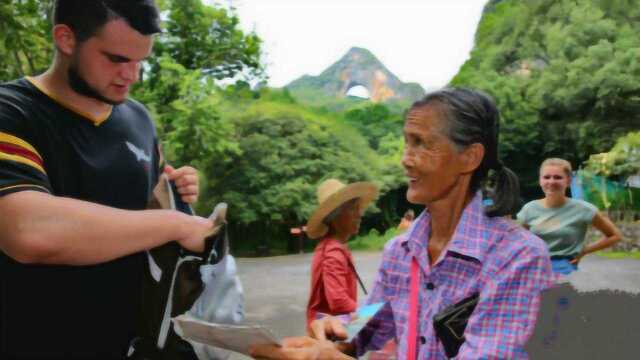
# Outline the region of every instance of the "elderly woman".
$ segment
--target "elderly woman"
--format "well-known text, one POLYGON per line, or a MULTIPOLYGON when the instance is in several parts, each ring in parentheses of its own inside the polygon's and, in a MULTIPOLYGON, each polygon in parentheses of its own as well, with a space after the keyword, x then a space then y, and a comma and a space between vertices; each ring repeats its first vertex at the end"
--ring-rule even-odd
POLYGON ((345 336, 344 328, 332 319, 324 319, 313 323, 312 334, 315 338, 288 339, 284 347, 256 347, 255 355, 276 359, 346 358, 346 354, 358 356, 369 350, 378 349, 391 338, 397 340, 397 359, 443 359, 456 356, 461 359, 521 359, 527 357, 524 347, 533 331, 540 303, 540 292, 553 284, 548 251, 541 240, 518 225, 501 216, 512 212, 516 205, 519 191, 517 178, 500 160, 498 154, 499 115, 494 103, 487 95, 469 89, 444 89, 430 94, 412 105, 406 117, 404 128, 405 148, 402 161, 408 181, 407 199, 412 203, 426 206, 409 231, 390 241, 385 247, 377 279, 368 303, 387 302, 371 323, 350 343, 329 343, 327 334, 337 337, 345 336), (492 205, 486 208, 482 203, 481 186, 489 176, 495 186, 492 205), (448 318, 445 311, 456 305, 461 309, 459 318, 448 318))
POLYGON ((540 169, 539 183, 545 198, 528 202, 517 215, 518 221, 527 228, 546 242, 549 250, 554 272, 566 275, 577 270, 578 263, 583 256, 611 246, 621 239, 620 231, 608 218, 602 215, 594 205, 584 201, 566 197, 566 189, 570 186, 571 178, 571 165, 568 161, 558 158, 549 158, 542 163, 540 169), (602 239, 589 245, 585 245, 585 237, 589 224, 593 226, 605 235, 602 239))
POLYGON ((307 234, 311 239, 321 238, 320 242, 315 249, 312 263, 310 296, 307 308, 307 324, 318 318, 328 315, 344 315, 345 320, 350 320, 349 314, 355 311, 357 306, 357 286, 356 281, 357 275, 352 256, 346 244, 350 238, 358 233, 362 212, 377 195, 377 188, 374 184, 366 182, 359 182, 347 185, 335 179, 328 179, 319 186, 317 191, 318 205, 308 222, 306 228, 307 234))

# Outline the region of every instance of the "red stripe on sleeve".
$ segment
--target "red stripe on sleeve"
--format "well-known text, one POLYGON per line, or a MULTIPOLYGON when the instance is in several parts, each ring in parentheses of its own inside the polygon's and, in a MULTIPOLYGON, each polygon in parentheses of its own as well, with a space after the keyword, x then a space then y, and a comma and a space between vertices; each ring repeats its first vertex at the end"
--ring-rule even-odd
POLYGON ((36 163, 41 166, 44 166, 42 159, 36 154, 31 151, 16 145, 4 142, 0 142, 0 151, 11 155, 15 155, 23 157, 32 161, 36 163))

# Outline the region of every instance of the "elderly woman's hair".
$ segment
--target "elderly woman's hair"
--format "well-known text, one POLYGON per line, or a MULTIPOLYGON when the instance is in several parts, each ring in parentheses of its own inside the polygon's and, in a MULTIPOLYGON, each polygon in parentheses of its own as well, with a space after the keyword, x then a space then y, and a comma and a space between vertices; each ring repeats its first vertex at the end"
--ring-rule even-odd
POLYGON ((546 158, 542 163, 539 170, 541 172, 544 167, 547 166, 557 166, 562 168, 566 175, 570 178, 571 176, 572 171, 572 167, 570 162, 564 159, 560 158, 546 158))
POLYGON ((338 217, 338 216, 344 208, 353 203, 359 201, 360 198, 354 198, 345 202, 329 213, 323 220, 324 224, 329 226, 331 222, 332 221, 336 218, 338 217))
POLYGON ((490 170, 493 170, 491 182, 495 185, 495 189, 492 193, 493 204, 486 209, 487 216, 501 216, 514 213, 519 205, 519 184, 517 176, 500 161, 498 154, 499 124, 499 112, 492 98, 479 91, 463 88, 446 88, 441 90, 427 94, 423 99, 414 103, 409 111, 431 106, 442 115, 445 121, 445 135, 460 151, 473 143, 479 143, 484 146, 485 152, 483 160, 472 176, 470 190, 475 193, 484 183, 490 175, 490 170))

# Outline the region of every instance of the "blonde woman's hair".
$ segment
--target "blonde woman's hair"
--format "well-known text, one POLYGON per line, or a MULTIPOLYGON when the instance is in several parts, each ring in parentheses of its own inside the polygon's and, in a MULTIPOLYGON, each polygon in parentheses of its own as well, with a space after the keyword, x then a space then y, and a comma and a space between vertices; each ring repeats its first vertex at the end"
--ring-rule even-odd
POLYGON ((558 166, 562 168, 565 173, 568 177, 571 177, 572 169, 570 162, 564 159, 560 158, 547 158, 547 159, 543 161, 540 167, 539 172, 542 172, 542 169, 546 166, 558 166))

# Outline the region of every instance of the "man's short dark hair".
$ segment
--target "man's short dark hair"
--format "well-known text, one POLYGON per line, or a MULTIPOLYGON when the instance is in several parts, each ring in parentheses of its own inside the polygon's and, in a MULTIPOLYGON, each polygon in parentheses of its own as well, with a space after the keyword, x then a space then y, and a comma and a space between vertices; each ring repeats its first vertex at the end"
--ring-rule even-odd
POLYGON ((97 34, 106 23, 113 20, 122 19, 128 23, 135 30, 144 35, 149 35, 161 32, 159 13, 154 0, 56 0, 54 5, 53 20, 53 24, 64 24, 68 26, 73 30, 78 41, 82 42, 97 34))

